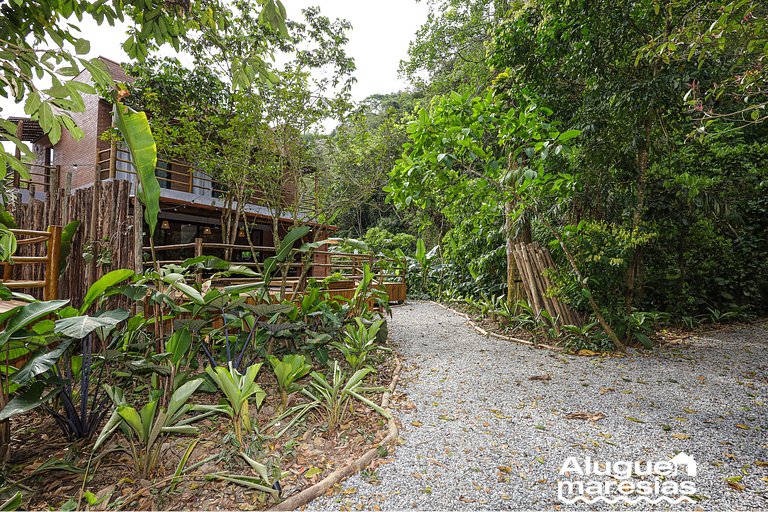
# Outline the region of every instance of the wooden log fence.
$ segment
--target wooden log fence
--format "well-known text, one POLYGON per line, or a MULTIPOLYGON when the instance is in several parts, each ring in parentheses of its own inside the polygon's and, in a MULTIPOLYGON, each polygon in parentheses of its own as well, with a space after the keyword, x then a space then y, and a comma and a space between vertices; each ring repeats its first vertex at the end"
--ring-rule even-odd
MULTIPOLYGON (((72 240, 72 249, 66 260, 60 261, 60 267, 65 269, 59 280, 57 298, 69 298, 75 306, 80 303, 92 282, 114 268, 134 268, 133 218, 129 213, 133 200, 130 196, 131 182, 121 180, 100 182, 98 189, 91 186, 71 191, 72 177, 70 173, 63 177, 63 187, 59 186, 61 176, 56 173, 50 176, 50 187, 46 189, 46 201, 35 198, 35 184, 30 185, 30 196, 28 201, 22 203, 19 195, 13 207, 13 213, 17 224, 27 231, 46 231, 49 226, 65 226, 73 220, 81 222, 72 240), (97 197, 94 202, 94 189, 97 197), (97 217, 94 222, 94 211, 97 217)), ((46 272, 44 263, 38 261, 31 264, 9 266, 4 269, 3 280, 38 282, 45 279, 46 272)), ((46 254, 45 244, 26 244, 18 246, 17 257, 40 257, 46 254)), ((20 288, 19 290, 42 299, 44 295, 40 288, 20 288)))

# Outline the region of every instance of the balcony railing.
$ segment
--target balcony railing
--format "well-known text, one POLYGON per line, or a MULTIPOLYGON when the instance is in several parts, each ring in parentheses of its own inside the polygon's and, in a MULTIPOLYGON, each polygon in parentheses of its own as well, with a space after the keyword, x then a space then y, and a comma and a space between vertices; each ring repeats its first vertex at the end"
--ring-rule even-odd
POLYGON ((16 190, 28 190, 32 197, 39 192, 46 194, 51 190, 56 190, 59 186, 59 181, 61 174, 61 170, 60 166, 33 164, 28 164, 29 179, 24 179, 16 172, 13 173, 13 185, 16 190))
MULTIPOLYGON (((226 186, 185 162, 159 157, 155 173, 161 188, 161 195, 168 197, 174 196, 174 191, 189 195, 194 198, 204 198, 221 199, 225 197, 227 193, 226 186)), ((124 179, 135 180, 136 171, 131 160, 130 152, 115 145, 111 147, 97 152, 97 175, 100 180, 110 179, 124 179)), ((301 198, 298 207, 298 211, 306 215, 311 215, 317 211, 317 177, 315 175, 314 194, 301 198)), ((270 203, 264 196, 262 192, 256 192, 249 200, 248 204, 263 207, 269 207, 270 203)), ((286 197, 286 203, 290 204, 291 200, 290 196, 291 192, 287 190, 283 192, 286 197)))

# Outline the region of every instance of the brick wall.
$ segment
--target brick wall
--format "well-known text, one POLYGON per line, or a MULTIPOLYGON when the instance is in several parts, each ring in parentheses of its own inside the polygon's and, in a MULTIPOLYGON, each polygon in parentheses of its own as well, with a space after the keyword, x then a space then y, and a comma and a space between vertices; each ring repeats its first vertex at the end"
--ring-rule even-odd
MULTIPOLYGON (((52 165, 60 165, 62 174, 60 181, 61 187, 65 185, 65 177, 67 172, 73 169, 73 165, 77 164, 77 171, 73 174, 72 189, 85 186, 93 182, 98 149, 109 149, 109 143, 100 140, 100 134, 111 126, 111 106, 95 94, 84 94, 85 111, 72 113, 72 118, 83 131, 84 135, 80 140, 75 140, 68 132, 63 131, 60 141, 53 147, 54 151, 52 165)), ((50 141, 45 137, 34 144, 33 149, 37 155, 38 159, 35 163, 40 164, 44 163, 45 148, 50 147, 50 141)), ((91 73, 85 71, 75 79, 82 82, 91 83, 91 73)))

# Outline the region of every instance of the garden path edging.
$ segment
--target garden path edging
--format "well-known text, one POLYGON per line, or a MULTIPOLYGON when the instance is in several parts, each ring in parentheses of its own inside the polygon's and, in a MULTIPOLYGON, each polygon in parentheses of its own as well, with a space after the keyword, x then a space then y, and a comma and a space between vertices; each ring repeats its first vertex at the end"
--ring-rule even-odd
POLYGON ((477 325, 467 314, 435 301, 429 301, 432 303, 437 305, 442 308, 447 310, 466 319, 466 323, 478 333, 484 336, 512 342, 536 348, 546 349, 559 352, 563 352, 564 348, 543 344, 534 343, 528 340, 507 336, 488 331, 477 325))

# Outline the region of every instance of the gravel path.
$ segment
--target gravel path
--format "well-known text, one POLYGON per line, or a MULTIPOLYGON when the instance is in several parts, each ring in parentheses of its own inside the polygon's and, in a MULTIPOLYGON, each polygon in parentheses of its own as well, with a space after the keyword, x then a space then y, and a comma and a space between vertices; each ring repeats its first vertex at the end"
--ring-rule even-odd
POLYGON ((483 337, 467 326, 463 318, 432 303, 409 303, 394 310, 389 336, 405 360, 400 389, 407 396, 398 403, 402 442, 392 457, 375 469, 348 479, 334 495, 314 500, 308 509, 531 509, 650 508, 646 502, 631 508, 624 504, 566 505, 558 500, 558 478, 579 478, 557 475, 567 456, 598 461, 666 461, 682 450, 698 462, 698 475, 693 479, 697 504, 651 506, 674 509, 768 509, 768 325, 753 326, 724 331, 658 350, 652 355, 636 355, 622 358, 576 357, 483 337), (566 415, 577 412, 606 415, 601 420, 566 419, 566 415), (550 380, 530 380, 534 376, 548 376, 550 380))

